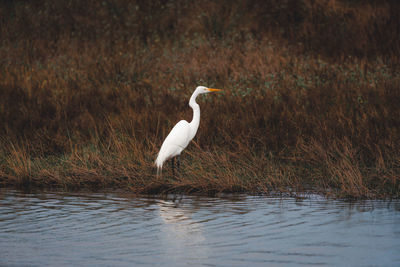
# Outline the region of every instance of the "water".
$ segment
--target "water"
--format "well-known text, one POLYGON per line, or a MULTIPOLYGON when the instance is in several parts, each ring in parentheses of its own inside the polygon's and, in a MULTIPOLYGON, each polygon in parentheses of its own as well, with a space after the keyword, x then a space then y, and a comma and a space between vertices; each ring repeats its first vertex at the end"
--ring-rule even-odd
POLYGON ((400 266, 400 201, 366 201, 353 203, 331 200, 316 196, 310 196, 305 199, 256 197, 243 195, 219 198, 193 197, 182 196, 177 199, 137 198, 127 195, 116 194, 72 193, 44 193, 30 194, 2 189, 0 193, 0 266, 135 266, 140 265, 163 266, 291 266, 295 265, 378 266, 400 266))

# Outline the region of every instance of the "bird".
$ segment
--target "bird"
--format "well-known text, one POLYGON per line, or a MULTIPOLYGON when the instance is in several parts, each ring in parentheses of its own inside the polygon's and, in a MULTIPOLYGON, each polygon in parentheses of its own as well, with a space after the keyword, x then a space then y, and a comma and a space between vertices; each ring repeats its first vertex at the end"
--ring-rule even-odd
POLYGON ((193 118, 191 122, 184 120, 179 121, 172 129, 171 131, 165 139, 160 149, 156 159, 155 164, 157 168, 157 175, 161 174, 163 165, 167 160, 172 159, 172 172, 174 176, 174 157, 177 157, 177 168, 179 173, 180 165, 180 155, 183 150, 187 147, 190 142, 195 136, 197 132, 199 126, 200 120, 200 107, 196 101, 197 96, 201 94, 209 94, 207 93, 222 91, 221 89, 210 88, 203 86, 198 86, 195 90, 190 98, 189 102, 189 106, 193 109, 193 118))

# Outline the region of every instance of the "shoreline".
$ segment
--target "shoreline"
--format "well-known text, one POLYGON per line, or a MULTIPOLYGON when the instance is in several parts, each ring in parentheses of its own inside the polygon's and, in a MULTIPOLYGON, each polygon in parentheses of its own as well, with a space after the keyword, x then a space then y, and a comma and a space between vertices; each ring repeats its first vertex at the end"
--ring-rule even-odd
POLYGON ((388 195, 366 196, 354 196, 344 195, 333 192, 336 190, 330 190, 330 192, 323 192, 318 190, 292 191, 294 190, 284 191, 263 192, 245 191, 229 191, 219 192, 211 191, 207 192, 197 191, 192 191, 168 190, 167 187, 163 187, 164 190, 159 191, 152 189, 150 191, 138 192, 132 191, 126 188, 112 187, 99 188, 89 187, 83 187, 79 188, 75 187, 69 187, 65 188, 61 187, 35 186, 7 185, 1 185, 0 190, 13 190, 25 193, 68 193, 89 194, 93 193, 106 194, 116 194, 127 195, 136 197, 155 198, 174 198, 178 196, 199 197, 206 197, 227 198, 237 196, 257 196, 271 198, 284 198, 307 199, 313 196, 321 197, 327 199, 348 201, 380 200, 385 201, 396 200, 400 199, 399 195, 394 196, 388 195))
MULTIPOLYGON (((246 177, 240 177, 244 172, 237 172, 243 165, 227 171, 225 166, 208 169, 200 174, 198 168, 187 167, 182 176, 171 177, 169 163, 164 170, 164 175, 158 178, 154 170, 148 174, 142 173, 139 177, 132 174, 132 170, 124 171, 127 176, 121 176, 121 172, 102 174, 100 170, 86 169, 64 170, 65 174, 57 172, 57 168, 44 170, 31 170, 31 176, 12 177, 0 176, 0 188, 9 188, 27 191, 41 191, 52 190, 67 192, 123 192, 136 195, 162 195, 175 194, 209 196, 217 196, 221 194, 237 194, 273 196, 280 195, 294 197, 303 194, 316 194, 327 198, 352 200, 365 199, 400 199, 400 190, 396 190, 390 186, 374 188, 373 184, 364 184, 369 180, 365 176, 361 181, 353 180, 339 182, 333 178, 317 176, 307 178, 307 173, 297 177, 293 170, 298 169, 299 165, 294 167, 289 164, 284 167, 281 163, 268 173, 260 174, 256 168, 247 167, 244 171, 248 173, 246 177), (276 176, 270 175, 275 172, 276 176)), ((308 169, 308 173, 312 173, 309 167, 303 165, 303 169, 308 169)), ((316 169, 315 174, 323 172, 316 169)), ((150 171, 152 166, 147 166, 150 171)))

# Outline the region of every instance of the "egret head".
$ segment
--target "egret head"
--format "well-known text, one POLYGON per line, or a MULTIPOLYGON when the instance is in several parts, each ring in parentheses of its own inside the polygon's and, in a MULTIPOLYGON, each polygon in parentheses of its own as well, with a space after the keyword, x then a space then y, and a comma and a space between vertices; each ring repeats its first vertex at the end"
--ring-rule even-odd
POLYGON ((204 94, 208 93, 213 92, 221 91, 221 89, 208 88, 209 87, 202 86, 198 86, 196 89, 196 91, 200 94, 204 94))

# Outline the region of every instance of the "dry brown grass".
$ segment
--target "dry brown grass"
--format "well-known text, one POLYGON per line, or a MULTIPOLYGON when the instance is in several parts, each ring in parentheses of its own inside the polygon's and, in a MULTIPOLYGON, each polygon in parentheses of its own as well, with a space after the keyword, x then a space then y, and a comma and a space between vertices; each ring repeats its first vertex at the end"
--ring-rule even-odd
POLYGON ((184 192, 189 193, 299 191, 310 190, 338 196, 365 197, 398 197, 400 190, 400 89, 399 51, 400 5, 395 1, 281 1, 278 6, 275 1, 133 1, 3 1, 0 5, 0 121, 3 126, 0 130, 0 185, 20 185, 74 188, 126 188, 137 193, 184 192), (167 166, 162 180, 157 178, 152 164, 163 139, 175 123, 182 118, 190 120, 193 113, 187 105, 189 96, 197 85, 224 88, 225 93, 198 99, 203 110, 199 133, 183 155, 183 175, 171 178, 167 166))

